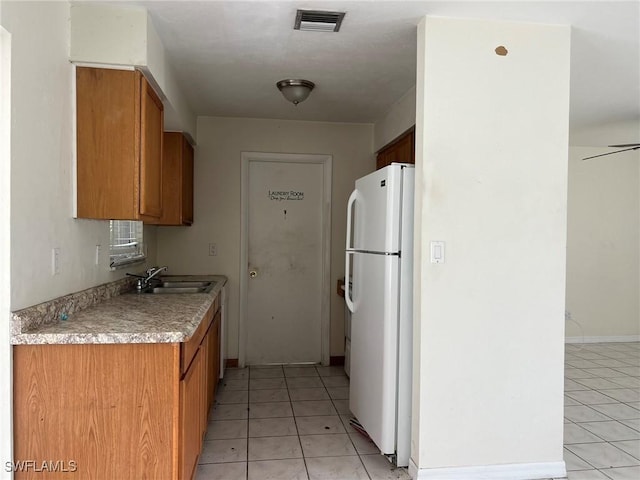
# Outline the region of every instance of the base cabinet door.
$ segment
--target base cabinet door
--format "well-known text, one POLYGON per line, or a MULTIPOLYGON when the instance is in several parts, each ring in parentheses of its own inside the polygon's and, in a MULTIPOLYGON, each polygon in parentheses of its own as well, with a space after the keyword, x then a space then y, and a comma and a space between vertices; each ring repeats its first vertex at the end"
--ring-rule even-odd
POLYGON ((203 372, 202 349, 199 348, 191 364, 180 383, 180 479, 187 480, 193 479, 202 443, 202 390, 203 386, 202 379, 203 372))

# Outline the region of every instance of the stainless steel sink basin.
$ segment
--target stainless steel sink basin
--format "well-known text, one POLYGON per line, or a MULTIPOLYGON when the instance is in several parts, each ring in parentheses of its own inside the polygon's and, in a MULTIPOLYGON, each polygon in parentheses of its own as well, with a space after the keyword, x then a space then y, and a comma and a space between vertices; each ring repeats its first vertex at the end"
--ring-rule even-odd
POLYGON ((177 288, 198 287, 208 287, 213 283, 210 281, 178 281, 172 280, 170 281, 162 281, 159 286, 163 288, 177 288))
POLYGON ((211 281, 182 281, 173 280, 169 281, 162 281, 158 284, 144 291, 144 293, 161 294, 178 294, 201 293, 207 293, 211 291, 215 285, 215 282, 211 281))

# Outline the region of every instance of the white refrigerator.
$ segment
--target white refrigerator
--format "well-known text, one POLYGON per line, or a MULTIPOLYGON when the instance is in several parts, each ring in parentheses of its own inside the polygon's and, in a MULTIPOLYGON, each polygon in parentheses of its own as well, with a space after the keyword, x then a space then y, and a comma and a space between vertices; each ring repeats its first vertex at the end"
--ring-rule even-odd
POLYGON ((346 289, 345 299, 351 312, 350 381, 349 407, 351 411, 383 454, 390 456, 398 466, 408 466, 410 451, 412 357, 412 324, 414 167, 407 164, 391 164, 356 181, 355 188, 347 203, 346 279, 352 277, 352 289, 346 289))

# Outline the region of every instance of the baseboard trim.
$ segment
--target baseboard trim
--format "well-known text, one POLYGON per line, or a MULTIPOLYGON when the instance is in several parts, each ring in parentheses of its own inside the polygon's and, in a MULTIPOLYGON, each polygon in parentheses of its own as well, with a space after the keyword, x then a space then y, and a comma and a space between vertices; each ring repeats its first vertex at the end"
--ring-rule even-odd
POLYGON ((225 361, 225 367, 228 368, 237 368, 239 363, 237 358, 227 358, 225 361))
POLYGON ((340 366, 345 364, 345 357, 343 356, 331 356, 330 359, 330 366, 340 366))
POLYGON ((418 469, 414 462, 410 459, 409 473, 414 480, 529 480, 559 478, 565 478, 567 475, 566 467, 564 461, 558 462, 549 462, 476 466, 472 467, 456 467, 425 469, 418 469))
POLYGON ((640 335, 625 335, 621 336, 605 336, 565 337, 565 343, 570 344, 595 343, 615 343, 640 342, 640 335))

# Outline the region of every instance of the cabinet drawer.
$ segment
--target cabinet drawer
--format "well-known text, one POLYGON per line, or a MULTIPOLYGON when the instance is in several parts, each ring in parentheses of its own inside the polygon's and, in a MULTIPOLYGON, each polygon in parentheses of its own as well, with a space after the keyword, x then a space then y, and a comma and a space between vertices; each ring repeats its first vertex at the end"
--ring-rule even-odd
POLYGON ((181 351, 180 366, 181 376, 183 376, 189 367, 212 321, 218 299, 216 299, 205 315, 197 329, 189 340, 181 344, 181 351))

